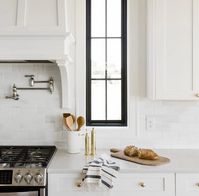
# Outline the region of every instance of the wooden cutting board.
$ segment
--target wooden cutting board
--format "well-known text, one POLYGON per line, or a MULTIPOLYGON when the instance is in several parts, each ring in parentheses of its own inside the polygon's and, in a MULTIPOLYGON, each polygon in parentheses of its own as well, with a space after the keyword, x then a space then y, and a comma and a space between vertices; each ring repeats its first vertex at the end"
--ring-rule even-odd
POLYGON ((169 159, 165 157, 159 156, 160 157, 156 160, 148 160, 140 159, 137 157, 132 157, 126 156, 122 150, 117 151, 119 152, 115 152, 113 153, 112 151, 111 156, 113 157, 124 160, 136 163, 143 165, 154 166, 159 166, 170 162, 170 159, 169 159))

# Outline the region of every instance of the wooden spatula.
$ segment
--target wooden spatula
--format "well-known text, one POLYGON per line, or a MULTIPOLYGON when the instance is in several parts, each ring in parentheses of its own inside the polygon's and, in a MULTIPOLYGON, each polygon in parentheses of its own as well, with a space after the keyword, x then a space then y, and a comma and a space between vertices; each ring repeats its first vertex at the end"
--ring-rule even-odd
POLYGON ((66 118, 70 116, 72 116, 73 120, 73 125, 75 123, 76 119, 76 118, 73 114, 69 113, 63 113, 63 117, 64 123, 67 129, 69 129, 68 124, 67 126, 66 118))
POLYGON ((72 131, 72 127, 74 123, 73 118, 72 116, 68 116, 66 119, 66 124, 69 130, 72 131))

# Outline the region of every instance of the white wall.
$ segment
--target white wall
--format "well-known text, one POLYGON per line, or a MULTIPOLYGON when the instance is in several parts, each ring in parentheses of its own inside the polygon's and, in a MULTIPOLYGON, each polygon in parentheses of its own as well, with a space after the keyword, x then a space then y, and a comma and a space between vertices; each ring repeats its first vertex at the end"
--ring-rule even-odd
MULTIPOLYGON (((129 0, 128 13, 129 17, 128 26, 128 57, 129 103, 129 126, 126 128, 96 128, 97 132, 97 144, 98 148, 115 147, 121 147, 130 144, 134 144, 147 147, 178 148, 199 148, 199 102, 171 102, 151 101, 146 98, 146 4, 146 0, 129 0), (155 121, 155 128, 152 130, 146 130, 146 117, 152 117, 155 121)), ((60 74, 57 66, 37 65, 23 65, 1 64, 0 67, 0 144, 55 144, 61 147, 65 142, 65 136, 62 123, 62 112, 66 112, 60 108, 61 99, 60 84, 60 74), (3 98, 9 94, 13 83, 22 86, 27 86, 27 81, 24 77, 25 74, 35 74, 38 79, 47 79, 52 75, 55 80, 55 92, 51 95, 45 91, 37 92, 31 91, 23 92, 19 92, 21 98, 19 101, 7 100, 3 98)), ((73 91, 73 97, 76 93, 76 101, 74 97, 74 102, 70 111, 76 111, 76 115, 85 115, 85 18, 83 17, 85 13, 85 0, 68 0, 70 13, 69 24, 71 31, 75 34, 76 40, 76 53, 75 55, 73 46, 70 51, 72 56, 76 59, 74 63, 76 66, 70 65, 71 72, 74 72, 74 84, 77 88, 72 87, 73 91)))

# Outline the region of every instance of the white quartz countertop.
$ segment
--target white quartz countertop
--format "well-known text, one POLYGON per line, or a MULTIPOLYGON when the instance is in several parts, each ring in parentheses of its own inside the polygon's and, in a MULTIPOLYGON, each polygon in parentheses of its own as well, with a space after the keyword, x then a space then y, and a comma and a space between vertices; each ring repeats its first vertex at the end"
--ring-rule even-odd
MULTIPOLYGON (((111 158, 114 160, 119 164, 121 169, 120 172, 127 173, 132 172, 137 173, 156 172, 160 173, 169 172, 185 172, 183 173, 192 172, 199 172, 199 150, 194 150, 190 149, 188 150, 184 149, 184 150, 171 149, 169 150, 155 150, 159 155, 164 156, 170 159, 170 163, 160 166, 146 166, 114 158, 111 158)), ((79 154, 68 154, 66 151, 62 150, 58 150, 52 160, 50 164, 48 169, 48 173, 69 173, 80 172, 82 168, 86 163, 87 162, 93 159, 93 157, 89 156, 85 156, 83 152, 79 154)), ((104 153, 109 154, 110 154, 109 150, 102 150, 98 151, 96 156, 98 156, 104 153)))

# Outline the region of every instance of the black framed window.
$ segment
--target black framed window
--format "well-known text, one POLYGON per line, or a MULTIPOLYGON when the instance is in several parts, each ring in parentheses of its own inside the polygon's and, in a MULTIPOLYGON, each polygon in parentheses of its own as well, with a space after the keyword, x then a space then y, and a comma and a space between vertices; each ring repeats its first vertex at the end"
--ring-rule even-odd
POLYGON ((87 77, 86 86, 86 112, 87 126, 127 126, 127 0, 86 0, 86 66, 87 72, 86 79, 87 77))

